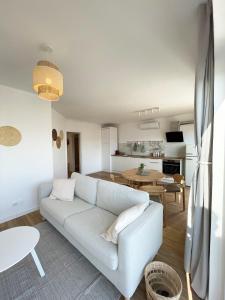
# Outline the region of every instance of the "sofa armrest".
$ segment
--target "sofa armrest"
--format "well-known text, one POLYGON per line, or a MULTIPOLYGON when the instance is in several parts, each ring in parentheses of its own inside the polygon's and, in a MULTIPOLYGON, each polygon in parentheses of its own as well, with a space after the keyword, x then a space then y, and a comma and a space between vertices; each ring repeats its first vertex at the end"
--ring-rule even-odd
POLYGON ((152 260, 157 253, 162 243, 163 233, 163 206, 160 204, 152 201, 150 205, 139 218, 125 228, 119 235, 118 246, 119 266, 119 270, 125 273, 125 276, 128 282, 131 281, 130 284, 138 284, 141 279, 143 275, 144 269, 147 263, 152 260))
POLYGON ((38 199, 40 203, 40 200, 49 196, 52 190, 53 184, 52 182, 44 182, 46 183, 41 183, 38 188, 38 199))

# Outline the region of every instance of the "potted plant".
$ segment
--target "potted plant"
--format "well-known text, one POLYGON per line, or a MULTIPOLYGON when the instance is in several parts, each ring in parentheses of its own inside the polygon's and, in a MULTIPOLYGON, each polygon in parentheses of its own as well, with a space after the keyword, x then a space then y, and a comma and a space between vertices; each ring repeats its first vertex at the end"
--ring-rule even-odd
POLYGON ((138 173, 139 175, 143 175, 144 171, 145 164, 143 163, 141 163, 138 168, 138 173))

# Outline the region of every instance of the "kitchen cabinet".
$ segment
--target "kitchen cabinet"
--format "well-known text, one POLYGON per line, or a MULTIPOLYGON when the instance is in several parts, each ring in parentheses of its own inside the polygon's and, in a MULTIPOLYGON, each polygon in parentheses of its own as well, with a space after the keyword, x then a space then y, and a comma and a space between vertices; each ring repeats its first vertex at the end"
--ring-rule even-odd
POLYGON ((105 127, 107 128, 102 128, 101 143, 102 141, 102 170, 111 172, 112 170, 112 154, 114 154, 118 147, 117 134, 117 128, 113 127, 105 127))
POLYGON ((192 124, 188 124, 180 125, 180 131, 184 132, 183 133, 184 142, 185 144, 189 144, 194 145, 195 143, 195 136, 194 123, 192 124))
POLYGON ((114 156, 112 156, 112 171, 116 172, 120 172, 122 171, 130 168, 130 157, 114 156))
POLYGON ((117 156, 112 156, 112 171, 116 172, 120 172, 131 169, 136 168, 138 168, 141 163, 145 164, 145 168, 148 169, 156 170, 160 172, 162 172, 162 159, 158 159, 142 158, 135 157, 117 156))
POLYGON ((150 159, 149 162, 149 169, 156 170, 160 172, 162 172, 162 159, 150 159))

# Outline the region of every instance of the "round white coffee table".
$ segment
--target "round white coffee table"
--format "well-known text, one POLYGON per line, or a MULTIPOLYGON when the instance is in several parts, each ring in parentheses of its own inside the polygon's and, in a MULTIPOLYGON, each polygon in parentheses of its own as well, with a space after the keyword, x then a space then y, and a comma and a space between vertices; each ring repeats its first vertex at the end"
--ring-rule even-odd
POLYGON ((33 258, 41 277, 43 277, 45 274, 37 255, 34 249, 38 242, 40 237, 40 233, 36 228, 28 226, 19 226, 0 232, 0 273, 8 269, 20 261, 24 258, 29 254, 31 254, 33 258))

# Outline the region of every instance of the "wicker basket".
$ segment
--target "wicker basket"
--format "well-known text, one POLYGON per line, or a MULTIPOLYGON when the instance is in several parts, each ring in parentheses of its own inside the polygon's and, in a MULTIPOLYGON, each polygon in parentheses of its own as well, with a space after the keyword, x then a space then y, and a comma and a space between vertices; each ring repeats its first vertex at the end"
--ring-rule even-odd
POLYGON ((145 273, 146 291, 148 300, 179 300, 182 292, 182 283, 180 278, 176 271, 168 265, 162 262, 154 261, 147 265, 145 269, 145 273))

